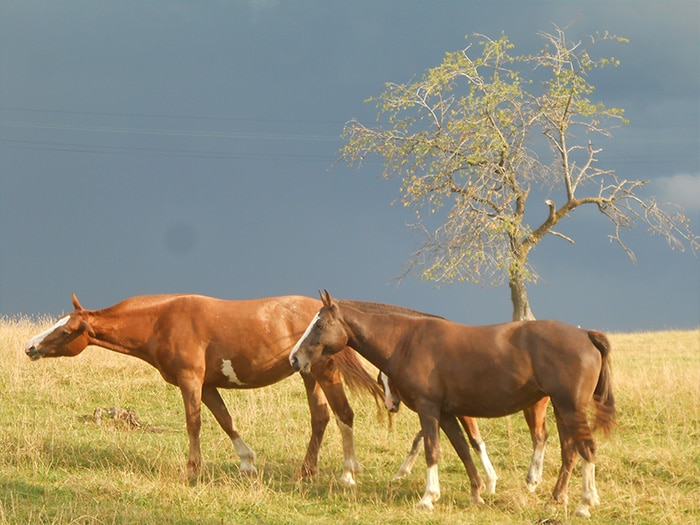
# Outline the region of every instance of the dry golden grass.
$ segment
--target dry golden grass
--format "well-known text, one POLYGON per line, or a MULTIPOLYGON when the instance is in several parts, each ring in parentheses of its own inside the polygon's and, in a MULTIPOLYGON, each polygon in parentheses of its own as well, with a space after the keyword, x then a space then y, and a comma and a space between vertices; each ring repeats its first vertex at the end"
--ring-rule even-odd
MULTIPOLYGON (((548 418, 551 436, 547 451, 544 484, 532 495, 523 486, 531 444, 521 415, 480 422, 491 458, 500 477, 497 493, 481 507, 469 503, 467 477, 457 457, 444 438, 440 470, 442 497, 432 515, 413 510, 424 488, 425 464, 420 459, 412 475, 397 485, 390 482, 418 427, 416 416, 404 408, 396 418, 392 429, 377 421, 375 404, 367 397, 352 397, 356 415, 356 450, 366 470, 358 476, 358 488, 349 491, 337 482, 342 454, 339 430, 330 423, 322 450, 319 475, 312 482, 300 483, 294 480, 309 436, 309 417, 301 381, 296 376, 262 390, 223 392, 240 431, 258 454, 259 479, 241 478, 232 446, 209 413, 203 412, 202 445, 206 463, 203 481, 192 488, 183 481, 187 444, 180 391, 164 382, 155 370, 138 360, 91 347, 77 357, 30 362, 23 354, 24 341, 48 325, 48 320, 0 319, 0 524, 29 523, 457 523, 563 523, 586 522, 570 516, 580 494, 580 472, 576 468, 570 488, 571 509, 552 504, 549 497, 560 462, 553 415, 548 418), (119 406, 135 410, 144 426, 160 429, 160 433, 95 424, 88 416, 98 407, 119 406)), ((598 438, 597 484, 603 503, 592 511, 594 523, 698 523, 700 514, 700 330, 612 335, 615 392, 619 414, 619 427, 610 439, 598 438)))

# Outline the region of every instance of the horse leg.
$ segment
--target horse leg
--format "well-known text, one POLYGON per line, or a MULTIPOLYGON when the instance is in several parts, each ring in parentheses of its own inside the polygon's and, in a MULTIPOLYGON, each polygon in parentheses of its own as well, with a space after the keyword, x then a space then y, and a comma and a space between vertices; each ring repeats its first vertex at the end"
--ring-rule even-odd
POLYGON ((582 467, 582 497, 581 502, 575 512, 576 516, 587 517, 591 516, 589 508, 600 504, 600 499, 598 495, 595 483, 595 463, 584 459, 582 467))
POLYGON ((424 440, 425 456, 427 468, 426 483, 426 491, 416 507, 421 510, 433 510, 433 503, 439 500, 440 496, 440 491, 438 471, 438 462, 440 454, 439 441, 439 421, 437 416, 420 410, 419 415, 421 426, 421 430, 424 440))
POLYGON ((319 452, 325 430, 330 419, 327 403, 325 396, 314 377, 309 374, 301 373, 304 382, 311 418, 311 425, 312 431, 306 454, 299 473, 300 479, 306 479, 311 477, 317 473, 318 469, 318 460, 319 452))
POLYGON ((362 467, 356 458, 355 454, 353 429, 354 413, 349 404, 341 383, 331 385, 324 388, 322 382, 321 384, 330 406, 335 415, 336 421, 341 434, 343 447, 343 473, 339 479, 341 483, 347 486, 356 486, 355 473, 362 471, 362 467))
POLYGON ((545 397, 530 407, 523 410, 524 416, 530 431, 533 447, 533 452, 526 480, 526 485, 529 491, 533 492, 541 481, 543 472, 545 446, 548 436, 546 425, 546 415, 549 398, 545 397))
POLYGON ((184 378, 180 377, 178 381, 185 408, 186 424, 189 440, 189 456, 187 464, 187 477, 190 482, 196 481, 199 476, 201 471, 202 459, 200 443, 201 415, 201 407, 202 381, 196 378, 190 377, 184 378))
POLYGON ((419 431, 414 438, 411 449, 394 477, 391 481, 397 481, 410 474, 420 452, 420 450, 423 445, 423 436, 422 431, 419 431))
POLYGON ((456 416, 449 416, 443 414, 440 419, 440 426, 447 436, 465 466, 470 481, 471 489, 471 497, 474 502, 479 503, 484 503, 484 500, 480 497, 480 492, 484 486, 477 469, 472 459, 467 442, 458 423, 456 416))
POLYGON ((488 494, 494 494, 496 489, 496 485, 498 477, 493 467, 487 454, 485 444, 481 436, 477 422, 475 418, 460 415, 459 420, 467 435, 469 442, 479 457, 485 472, 486 482, 486 487, 485 492, 488 494))
POLYGON ((353 429, 354 413, 349 403, 343 387, 342 376, 331 360, 323 363, 323 367, 320 371, 318 367, 312 368, 312 373, 323 391, 330 406, 335 415, 336 422, 341 434, 343 446, 343 473, 339 480, 345 486, 356 486, 355 473, 361 471, 362 467, 356 459, 355 453, 353 429))
POLYGON ((229 412, 220 394, 216 388, 212 387, 204 387, 202 390, 202 400, 212 413, 221 427, 231 440, 240 459, 240 471, 246 474, 255 475, 257 471, 254 465, 256 454, 245 442, 233 425, 233 422, 229 412))
POLYGON ((582 491, 581 502, 574 513, 578 516, 587 517, 591 516, 589 508, 600 504, 600 499, 596 489, 595 478, 595 458, 596 444, 593 438, 591 430, 585 418, 585 411, 581 411, 582 416, 578 418, 580 422, 574 441, 577 450, 583 459, 582 470, 582 491))
POLYGON ((600 503, 595 484, 595 444, 590 427, 587 423, 585 409, 570 409, 565 411, 559 410, 555 404, 555 412, 562 450, 562 465, 553 494, 554 499, 562 504, 567 502, 567 490, 568 484, 575 460, 577 451, 583 457, 582 480, 582 500, 575 513, 577 516, 590 517, 589 508, 600 503))
POLYGON ((561 465, 557 480, 553 492, 553 499, 559 503, 565 504, 569 501, 567 493, 569 481, 576 457, 576 450, 573 438, 568 428, 563 422, 555 409, 556 420, 558 429, 561 451, 561 465))

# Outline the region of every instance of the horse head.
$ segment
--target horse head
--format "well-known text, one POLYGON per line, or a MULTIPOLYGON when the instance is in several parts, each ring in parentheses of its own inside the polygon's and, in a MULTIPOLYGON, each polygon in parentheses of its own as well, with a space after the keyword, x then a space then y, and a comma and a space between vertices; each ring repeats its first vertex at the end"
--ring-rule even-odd
POLYGON ((76 356, 89 345, 91 337, 96 336, 87 318, 87 312, 80 304, 75 294, 72 295, 74 311, 58 320, 51 328, 31 338, 25 345, 25 353, 32 360, 37 360, 43 357, 76 356))
POLYGON ((399 410, 401 399, 398 392, 389 378, 384 372, 380 371, 377 380, 382 387, 384 392, 385 406, 390 413, 395 413, 399 410))
POLYGON ((341 320, 337 304, 325 289, 324 292, 320 294, 323 306, 313 319, 302 336, 297 342, 290 353, 289 360, 294 370, 308 372, 311 366, 323 357, 339 352, 348 344, 348 336, 341 320))

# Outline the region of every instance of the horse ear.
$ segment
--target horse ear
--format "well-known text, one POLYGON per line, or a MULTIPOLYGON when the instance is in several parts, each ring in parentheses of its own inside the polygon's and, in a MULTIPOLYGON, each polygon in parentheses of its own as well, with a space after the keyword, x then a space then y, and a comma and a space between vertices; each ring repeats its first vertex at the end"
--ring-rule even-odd
POLYGON ((80 311, 85 309, 81 306, 81 305, 75 293, 73 293, 72 296, 72 304, 73 302, 74 309, 80 311))
POLYGON ((322 296, 322 300, 325 306, 331 307, 333 302, 332 298, 329 293, 325 288, 324 290, 324 296, 322 296))

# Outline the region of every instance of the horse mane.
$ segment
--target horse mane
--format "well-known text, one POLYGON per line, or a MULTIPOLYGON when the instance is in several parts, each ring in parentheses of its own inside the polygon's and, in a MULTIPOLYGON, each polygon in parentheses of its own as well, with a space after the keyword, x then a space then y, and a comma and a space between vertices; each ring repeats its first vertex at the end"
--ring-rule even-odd
POLYGON ((195 294, 178 293, 180 294, 168 294, 142 295, 130 297, 123 300, 115 304, 101 310, 99 312, 112 313, 120 313, 125 310, 129 312, 137 312, 141 310, 148 310, 187 296, 196 298, 195 294))
POLYGON ((385 314, 390 315, 402 315, 415 318, 424 317, 438 319, 445 319, 444 317, 432 314, 430 314, 394 305, 372 302, 348 300, 337 301, 342 304, 343 304, 370 314, 379 315, 385 314))

